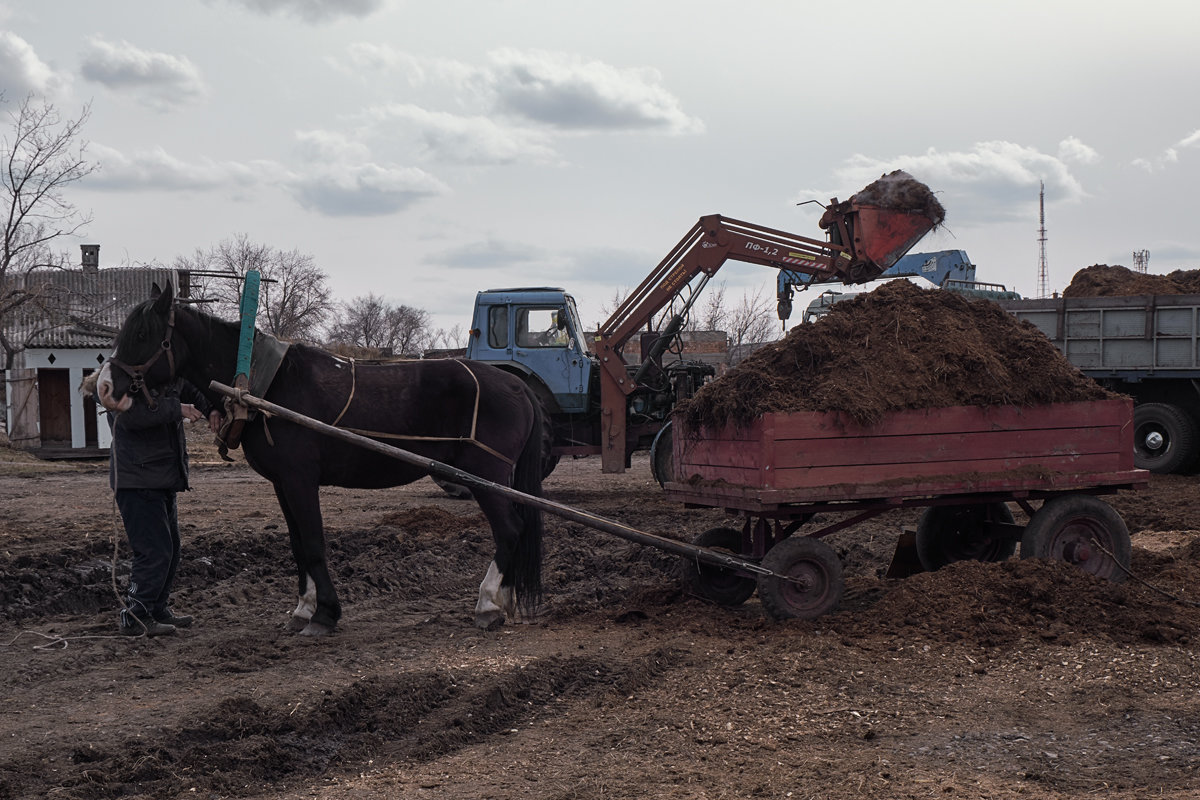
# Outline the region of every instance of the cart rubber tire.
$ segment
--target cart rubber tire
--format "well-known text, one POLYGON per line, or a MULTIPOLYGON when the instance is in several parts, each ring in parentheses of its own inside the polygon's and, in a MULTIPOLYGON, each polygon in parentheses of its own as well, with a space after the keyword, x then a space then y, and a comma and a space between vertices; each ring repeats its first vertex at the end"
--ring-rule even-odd
POLYGON ((674 481, 673 440, 672 421, 668 421, 658 432, 653 440, 650 452, 650 463, 653 476, 661 488, 668 482, 674 481))
MULTIPOLYGON (((683 579, 692 593, 718 605, 734 607, 742 604, 752 596, 756 587, 756 580, 733 570, 702 562, 685 556, 682 561, 683 579)), ((725 551, 735 555, 740 555, 743 534, 731 528, 719 527, 702 532, 694 538, 693 545, 725 551)))
POLYGON ((1135 406, 1133 414, 1134 432, 1135 467, 1159 474, 1167 474, 1183 471, 1195 460, 1198 440, 1196 425, 1189 414, 1176 406, 1162 403, 1145 403, 1135 406))
POLYGON ((1064 495, 1047 500, 1033 515, 1023 534, 1021 545, 1021 558, 1038 558, 1066 561, 1093 575, 1118 583, 1126 580, 1131 554, 1131 544, 1128 529, 1120 515, 1108 503, 1089 495, 1064 495))
POLYGON ((793 618, 811 619, 833 611, 840 603, 844 590, 842 564, 835 551, 822 541, 810 537, 796 536, 782 540, 769 550, 761 565, 783 578, 772 575, 759 575, 757 581, 759 597, 764 607, 771 616, 778 620, 793 618))
POLYGON ((934 571, 954 562, 969 560, 985 562, 998 562, 1006 560, 1016 552, 1016 538, 989 538, 982 533, 988 519, 1011 524, 1015 521, 1013 515, 1005 503, 948 506, 931 506, 924 512, 917 526, 915 544, 918 558, 925 571, 934 571))

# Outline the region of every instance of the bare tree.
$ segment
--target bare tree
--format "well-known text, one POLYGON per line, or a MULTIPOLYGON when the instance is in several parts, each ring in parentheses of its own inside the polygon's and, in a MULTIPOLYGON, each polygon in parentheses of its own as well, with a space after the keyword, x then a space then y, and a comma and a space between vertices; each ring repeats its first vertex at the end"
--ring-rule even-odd
POLYGON ((419 357, 432 343, 428 313, 423 310, 404 305, 394 306, 374 293, 358 297, 340 306, 329 328, 329 336, 331 344, 408 357, 419 357))
POLYGON ((459 323, 448 329, 439 328, 431 335, 430 347, 445 349, 462 349, 466 347, 468 336, 467 332, 459 323))
POLYGON ((239 234, 206 250, 197 249, 192 256, 182 256, 175 259, 174 267, 193 272, 193 295, 213 302, 213 313, 235 319, 240 312, 240 298, 245 274, 252 269, 258 270, 262 279, 257 324, 264 331, 284 340, 317 340, 322 327, 335 308, 325 273, 318 268, 311 257, 296 250, 284 251, 251 241, 247 234, 239 234))
POLYGON ((695 331, 719 331, 726 330, 729 313, 725 305, 726 283, 722 281, 714 286, 710 286, 704 294, 698 309, 694 305, 684 330, 695 331))
POLYGON ((779 337, 778 323, 774 315, 775 308, 771 298, 764 296, 761 285, 752 295, 744 292, 739 304, 728 311, 726 315, 727 333, 734 347, 773 341, 779 337))
POLYGON ((10 338, 9 323, 21 309, 46 305, 48 288, 31 279, 31 273, 39 269, 67 267, 68 256, 54 253, 54 246, 61 238, 73 236, 92 220, 90 215, 81 214, 65 195, 65 188, 96 170, 98 165, 85 159, 87 143, 79 138, 91 108, 85 105, 77 118, 64 120, 52 104, 30 94, 10 116, 13 125, 0 141, 0 198, 4 205, 2 238, 0 242, 0 345, 3 349, 3 369, 12 369, 17 354, 23 350, 33 329, 24 326, 22 339, 10 338))

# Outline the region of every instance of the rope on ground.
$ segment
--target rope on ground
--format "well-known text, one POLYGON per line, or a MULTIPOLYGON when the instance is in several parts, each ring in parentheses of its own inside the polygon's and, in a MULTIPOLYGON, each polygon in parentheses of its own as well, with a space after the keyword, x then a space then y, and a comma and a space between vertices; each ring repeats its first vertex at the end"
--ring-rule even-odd
POLYGON ((1189 600, 1178 596, 1149 582, 1137 575, 1129 568, 1122 564, 1112 551, 1108 549, 1093 537, 1092 542, 1097 548, 1106 555, 1130 578, 1149 589, 1162 595, 1178 603, 1192 607, 1200 608, 1200 602, 1189 600))
POLYGON ((40 637, 49 641, 42 644, 34 645, 33 649, 37 650, 57 648, 66 649, 71 641, 76 641, 92 639, 134 639, 143 637, 145 635, 132 636, 117 634, 90 634, 67 636, 55 634, 48 634, 28 629, 20 632, 4 645, 9 647, 13 646, 20 637, 27 634, 40 637))

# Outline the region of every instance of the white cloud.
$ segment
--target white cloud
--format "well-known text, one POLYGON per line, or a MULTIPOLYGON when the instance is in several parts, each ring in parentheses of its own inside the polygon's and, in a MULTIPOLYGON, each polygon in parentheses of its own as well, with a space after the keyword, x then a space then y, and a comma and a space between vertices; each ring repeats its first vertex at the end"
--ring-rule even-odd
POLYGON ((704 132, 703 122, 684 113, 681 101, 663 86, 662 74, 648 68, 621 68, 572 54, 501 49, 488 53, 488 61, 482 68, 448 58, 416 56, 385 45, 361 43, 351 46, 345 55, 329 62, 341 72, 366 77, 378 72, 402 74, 411 86, 445 85, 454 103, 466 107, 475 107, 481 114, 502 115, 562 131, 579 132, 625 131, 652 132, 681 135, 704 132))
POLYGON ((273 161, 221 162, 205 159, 187 162, 159 148, 125 154, 108 146, 93 144, 89 151, 101 168, 86 179, 83 188, 119 191, 215 191, 243 193, 257 189, 281 188, 290 193, 302 207, 328 216, 377 216, 398 212, 421 200, 449 192, 448 188, 433 176, 417 168, 373 163, 366 147, 341 135, 322 132, 307 132, 299 135, 302 165, 291 169, 273 161))
POLYGON ((116 91, 132 91, 139 101, 156 110, 165 111, 203 97, 206 90, 198 68, 186 57, 143 50, 126 42, 112 43, 98 37, 91 37, 84 52, 81 72, 85 78, 116 91))
POLYGON ((366 146, 337 132, 321 131, 307 131, 297 135, 302 157, 307 163, 306 169, 288 182, 293 195, 303 207, 330 216, 380 216, 403 210, 425 199, 448 193, 448 187, 432 175, 418 168, 374 163, 366 146))
POLYGON ((33 47, 26 41, 17 35, 7 31, 0 31, 0 89, 10 100, 21 101, 30 93, 51 97, 60 92, 66 85, 65 79, 39 58, 33 47))
POLYGON ((1097 163, 1100 159, 1099 153, 1094 149, 1072 135, 1060 142, 1058 150, 1058 157, 1066 162, 1088 165, 1097 163))
POLYGON ((938 193, 946 195, 941 201, 960 218, 1021 218, 1027 214, 1029 204, 1037 201, 1040 183, 1045 182, 1047 198, 1052 201, 1078 202, 1088 196, 1064 160, 1031 147, 1003 141, 977 142, 971 150, 942 152, 932 147, 921 155, 905 155, 884 159, 858 154, 836 172, 842 184, 857 188, 894 169, 903 169, 938 193), (953 197, 953 202, 947 202, 946 197, 953 197))
POLYGON ((1185 148, 1200 147, 1200 129, 1197 129, 1177 142, 1175 146, 1167 146, 1160 155, 1151 158, 1141 157, 1132 160, 1132 165, 1152 174, 1165 169, 1169 166, 1179 162, 1179 153, 1177 148, 1185 148))
POLYGON ((491 64, 481 75, 499 110, 560 129, 571 130, 632 130, 684 134, 701 133, 705 127, 701 121, 684 113, 679 99, 662 86, 662 76, 656 69, 621 69, 596 60, 587 60, 575 55, 542 51, 519 51, 505 48, 489 53, 491 64))
POLYGON ((327 62, 340 73, 357 77, 367 82, 376 81, 378 73, 393 73, 402 75, 411 86, 423 86, 435 83, 445 84, 456 88, 465 86, 479 73, 478 69, 461 61, 440 57, 417 56, 390 46, 371 43, 356 43, 349 46, 344 56, 326 58, 327 62))
POLYGON ((370 109, 367 114, 374 124, 376 136, 393 144, 402 141, 409 143, 423 158, 446 163, 476 165, 507 165, 520 162, 533 163, 556 163, 560 160, 542 131, 500 125, 484 116, 464 116, 429 110, 410 104, 393 104, 370 109))
POLYGON ((283 171, 279 166, 268 162, 218 162, 205 159, 192 163, 176 158, 160 147, 126 154, 105 145, 93 143, 89 147, 89 154, 99 165, 99 170, 84 180, 84 187, 121 191, 161 190, 166 191, 204 191, 232 187, 246 187, 278 180, 283 171))
POLYGON ((369 16, 386 6, 388 0, 228 0, 232 3, 255 13, 270 15, 279 13, 295 17, 310 23, 317 23, 334 20, 341 17, 362 18, 369 16))

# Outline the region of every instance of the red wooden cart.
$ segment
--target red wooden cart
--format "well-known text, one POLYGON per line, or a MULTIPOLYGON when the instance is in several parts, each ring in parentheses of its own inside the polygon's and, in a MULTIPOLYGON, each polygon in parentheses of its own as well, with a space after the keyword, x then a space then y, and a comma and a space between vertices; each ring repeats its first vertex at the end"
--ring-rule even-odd
POLYGON ((1133 467, 1132 401, 1118 399, 1024 407, 953 407, 892 412, 875 425, 862 426, 840 413, 767 413, 745 428, 687 430, 679 417, 673 439, 675 481, 664 484, 669 496, 693 507, 721 508, 743 519, 740 528, 715 528, 698 535, 695 545, 730 552, 767 570, 753 573, 693 559, 687 569, 694 590, 715 602, 736 606, 757 590, 766 610, 777 618, 817 616, 836 608, 843 591, 840 559, 820 538, 901 507, 927 507, 911 541, 922 568, 935 569, 957 560, 1002 561, 1015 553, 1019 542, 1021 557, 1062 559, 1098 576, 1118 581, 1126 577, 1130 554, 1129 532, 1117 512, 1096 496, 1146 485, 1149 473, 1133 467), (802 536, 793 536, 815 513, 850 512, 851 516, 802 536), (1008 502, 1027 512, 1029 523, 1015 524, 1008 502))

